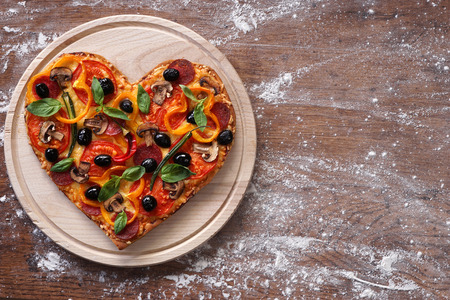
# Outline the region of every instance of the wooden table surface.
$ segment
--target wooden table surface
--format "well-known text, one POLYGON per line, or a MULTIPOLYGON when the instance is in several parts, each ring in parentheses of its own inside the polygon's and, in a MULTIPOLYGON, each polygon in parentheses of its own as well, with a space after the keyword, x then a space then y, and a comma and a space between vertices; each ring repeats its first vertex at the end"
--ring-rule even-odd
POLYGON ((449 46, 449 2, 437 0, 403 1, 288 0, 231 1, 194 0, 118 1, 114 0, 32 1, 3 0, 0 5, 0 149, 4 147, 4 122, 10 99, 19 78, 37 54, 55 39, 74 27, 97 18, 120 14, 142 14, 166 18, 195 31, 216 46, 231 62, 247 88, 256 122, 258 142, 254 175, 237 212, 219 233, 201 247, 173 261, 156 266, 126 269, 101 265, 73 255, 46 237, 28 217, 18 201, 9 183, 4 162, 0 163, 0 298, 47 299, 190 299, 247 298, 292 299, 314 298, 377 299, 449 299, 449 134, 450 63, 449 46))

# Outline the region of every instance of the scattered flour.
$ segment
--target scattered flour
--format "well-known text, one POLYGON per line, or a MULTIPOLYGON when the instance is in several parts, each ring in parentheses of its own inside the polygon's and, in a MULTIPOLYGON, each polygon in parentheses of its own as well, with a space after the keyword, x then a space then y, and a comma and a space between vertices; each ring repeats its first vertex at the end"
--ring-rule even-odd
POLYGON ((21 29, 17 28, 12 28, 8 26, 4 26, 3 28, 6 32, 10 33, 13 32, 11 33, 16 33, 21 32, 21 29))
POLYGON ((392 273, 393 269, 392 265, 396 263, 399 257, 398 253, 392 252, 390 252, 388 256, 384 256, 380 263, 378 267, 384 271, 388 273, 392 273))
POLYGON ((41 257, 37 263, 38 267, 45 271, 57 271, 63 273, 64 273, 66 268, 68 264, 68 262, 60 258, 62 257, 55 252, 48 252, 45 257, 41 257))
POLYGON ((222 45, 239 38, 241 33, 245 34, 256 31, 259 26, 276 20, 287 15, 293 15, 294 18, 299 19, 298 14, 300 12, 306 12, 310 6, 302 1, 295 1, 285 0, 277 1, 276 5, 263 6, 260 2, 251 2, 241 3, 237 1, 232 1, 228 0, 222 2, 223 11, 216 11, 215 15, 225 23, 231 23, 235 26, 232 27, 232 33, 224 37, 217 37, 209 41, 215 45, 222 45))
POLYGON ((359 297, 362 298, 369 298, 373 299, 377 298, 377 294, 372 290, 367 288, 368 289, 364 289, 364 291, 360 293, 359 297))
POLYGON ((282 73, 274 79, 268 82, 263 82, 260 84, 256 85, 251 88, 252 91, 260 91, 258 97, 262 99, 266 102, 271 104, 276 103, 281 103, 285 98, 286 94, 285 89, 290 87, 293 82, 293 73, 282 73))

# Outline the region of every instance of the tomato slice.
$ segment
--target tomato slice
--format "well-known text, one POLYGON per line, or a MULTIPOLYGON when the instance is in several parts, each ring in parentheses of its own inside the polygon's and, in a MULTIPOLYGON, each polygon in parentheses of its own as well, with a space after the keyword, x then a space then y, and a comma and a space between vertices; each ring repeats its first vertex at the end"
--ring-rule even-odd
POLYGON ((57 99, 62 92, 60 87, 59 87, 57 82, 50 80, 50 77, 46 75, 43 75, 39 77, 33 82, 33 86, 32 91, 33 95, 36 99, 40 99, 36 92, 36 85, 42 83, 43 83, 48 87, 49 91, 49 96, 47 97, 57 99))
MULTIPOLYGON (((156 180, 152 191, 149 190, 151 174, 145 174, 146 185, 142 193, 138 198, 139 206, 139 213, 149 216, 161 216, 167 213, 171 208, 173 206, 174 200, 169 198, 169 191, 162 188, 162 180, 159 176, 156 180), (152 195, 157 200, 157 204, 156 208, 149 212, 144 209, 142 205, 142 199, 147 195, 152 195)), ((137 188, 133 185, 130 191, 137 188)))
MULTIPOLYGON (((81 61, 84 65, 87 73, 85 82, 90 88, 94 75, 97 79, 106 78, 110 78, 114 85, 114 93, 106 95, 103 102, 105 104, 114 99, 117 93, 117 85, 114 76, 112 72, 108 67, 101 63, 96 61, 88 60, 81 61)), ((74 89, 78 97, 82 102, 86 104, 88 100, 88 96, 85 90, 76 88, 74 89)), ((72 80, 72 85, 78 79, 83 69, 80 63, 73 73, 72 80)))
MULTIPOLYGON (((164 123, 164 118, 169 108, 175 106, 180 106, 182 99, 182 91, 180 87, 176 86, 173 90, 171 96, 164 101, 162 105, 158 105, 151 101, 150 109, 149 114, 145 114, 140 111, 140 115, 144 122, 151 122, 157 125, 160 131, 168 131, 164 123)), ((183 119, 179 120, 184 116, 181 116, 174 121, 174 127, 178 127, 186 118, 186 113, 183 119)), ((152 100, 154 94, 150 88, 146 89, 146 90, 152 100)))
POLYGON ((205 162, 203 158, 202 159, 202 154, 193 152, 193 146, 194 140, 190 139, 181 147, 180 152, 185 152, 190 154, 191 158, 191 162, 189 168, 192 172, 196 173, 195 175, 191 175, 188 179, 197 179, 201 178, 207 174, 212 170, 213 170, 217 163, 217 159, 212 162, 205 162))
POLYGON ((184 113, 179 112, 177 113, 175 113, 169 117, 169 121, 171 128, 176 129, 184 123, 184 121, 186 121, 188 113, 189 112, 182 112, 184 113))
POLYGON ((102 167, 98 166, 94 163, 94 159, 97 155, 104 154, 110 155, 112 157, 119 155, 123 155, 123 153, 119 146, 107 141, 99 140, 91 142, 85 149, 83 153, 80 158, 80 161, 83 161, 91 163, 90 169, 88 175, 96 177, 100 177, 108 169, 114 166, 119 165, 124 165, 124 162, 118 163, 113 161, 110 166, 106 167, 102 167))
MULTIPOLYGON (((57 149, 60 154, 66 149, 70 142, 71 138, 71 133, 70 124, 65 124, 58 121, 53 116, 48 118, 39 117, 29 113, 27 119, 27 124, 30 140, 34 147, 37 148, 40 152, 44 152, 48 148, 53 148, 57 149), (40 141, 39 136, 40 129, 42 125, 46 120, 54 121, 56 128, 56 130, 64 134, 64 138, 60 141, 52 139, 49 143, 45 144, 40 141)), ((60 112, 62 116, 67 117, 65 111, 61 110, 60 112)))

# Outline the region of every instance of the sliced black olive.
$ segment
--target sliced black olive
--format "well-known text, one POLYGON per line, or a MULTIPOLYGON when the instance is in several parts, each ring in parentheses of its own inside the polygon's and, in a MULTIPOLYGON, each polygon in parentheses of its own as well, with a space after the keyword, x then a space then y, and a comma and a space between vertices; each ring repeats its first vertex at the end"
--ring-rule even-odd
POLYGON ((177 69, 169 68, 163 72, 163 76, 166 81, 174 81, 178 79, 179 77, 179 71, 177 69))
POLYGON ((192 111, 188 114, 187 118, 187 122, 192 124, 196 125, 196 122, 194 116, 194 111, 192 111))
POLYGON ((146 158, 141 164, 141 166, 145 168, 145 172, 147 173, 151 173, 155 171, 158 165, 155 159, 151 158, 146 158))
POLYGON ((219 133, 217 140, 219 144, 223 145, 227 145, 231 143, 233 140, 233 133, 229 130, 223 130, 223 131, 219 133))
POLYGON ((94 158, 94 163, 99 166, 104 167, 106 167, 110 165, 112 161, 112 159, 110 155, 102 154, 98 155, 94 158))
POLYGON ((145 210, 149 212, 156 208, 157 204, 157 200, 152 196, 150 195, 146 195, 142 200, 142 205, 145 210))
POLYGON ((173 158, 174 163, 187 167, 189 166, 191 161, 191 157, 188 153, 180 152, 178 153, 176 153, 173 158))
POLYGON ((81 128, 78 133, 77 140, 78 144, 83 146, 87 146, 91 143, 92 139, 92 130, 88 128, 81 128))
POLYGON ((103 78, 99 80, 100 85, 102 88, 105 96, 106 95, 114 93, 114 85, 110 78, 103 78))
POLYGON ((49 90, 48 86, 44 83, 40 83, 35 86, 36 94, 41 98, 48 98, 50 93, 49 90))
POLYGON ((132 102, 128 99, 123 99, 119 104, 120 109, 125 112, 128 113, 132 113, 133 111, 133 107, 132 102))
POLYGON ((170 137, 166 134, 161 132, 159 132, 154 136, 154 140, 157 145, 163 148, 169 148, 171 145, 171 141, 170 137))
POLYGON ((45 158, 50 162, 56 162, 58 158, 59 154, 58 150, 53 148, 47 148, 45 151, 45 158))
POLYGON ((98 198, 100 191, 100 186, 90 186, 85 192, 85 197, 91 200, 98 200, 98 198))

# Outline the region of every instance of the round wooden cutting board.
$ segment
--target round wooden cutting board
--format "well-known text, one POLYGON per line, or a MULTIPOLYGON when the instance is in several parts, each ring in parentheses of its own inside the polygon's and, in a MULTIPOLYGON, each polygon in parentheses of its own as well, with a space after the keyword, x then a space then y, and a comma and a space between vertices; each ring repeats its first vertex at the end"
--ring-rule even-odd
POLYGON ((39 54, 22 76, 13 95, 5 126, 5 155, 9 178, 20 202, 34 223, 55 242, 69 251, 87 259, 105 264, 117 266, 144 266, 158 264, 175 258, 192 250, 206 241, 222 228, 237 208, 243 196, 252 174, 256 152, 256 133, 254 117, 248 95, 235 69, 220 51, 196 33, 180 25, 164 19, 154 17, 137 15, 121 15, 96 20, 82 25, 62 35, 39 54), (144 237, 124 250, 119 251, 97 226, 84 215, 57 187, 46 174, 28 143, 28 139, 23 116, 26 84, 30 78, 41 70, 61 53, 79 51, 96 53, 111 61, 132 82, 138 80, 160 62, 170 59, 183 58, 210 66, 215 69, 223 81, 235 108, 237 123, 235 143, 223 167, 211 182, 174 215, 144 237))

